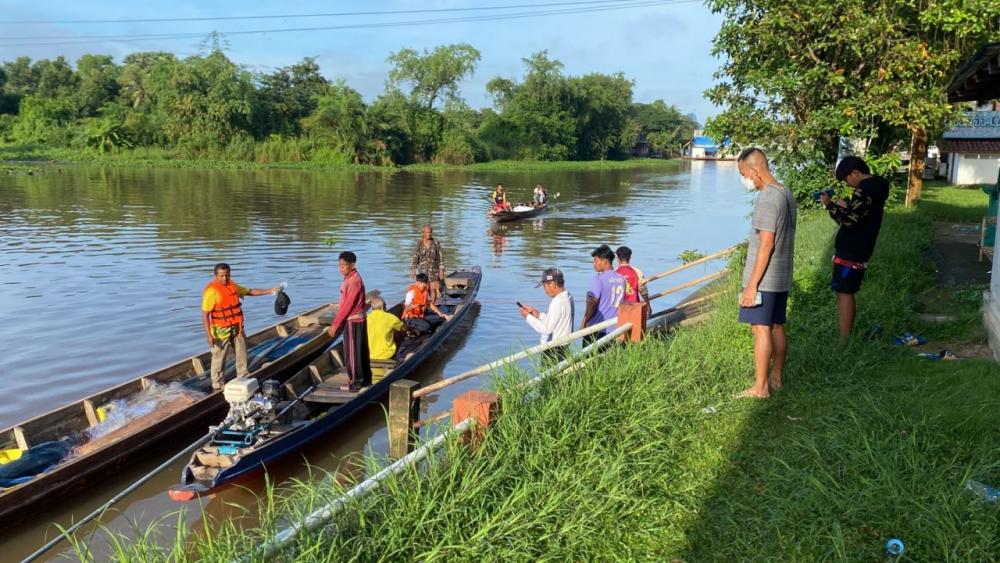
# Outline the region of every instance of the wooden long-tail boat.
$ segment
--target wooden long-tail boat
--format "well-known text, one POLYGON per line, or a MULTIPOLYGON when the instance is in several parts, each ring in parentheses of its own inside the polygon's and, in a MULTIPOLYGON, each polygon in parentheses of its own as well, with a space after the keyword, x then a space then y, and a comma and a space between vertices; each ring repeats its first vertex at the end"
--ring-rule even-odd
POLYGON ((548 204, 543 204, 539 206, 535 206, 522 204, 512 206, 510 210, 491 211, 488 216, 496 222, 506 222, 535 217, 548 211, 548 204))
MULTIPOLYGON (((481 283, 481 271, 477 267, 454 272, 445 278, 444 298, 438 309, 451 316, 431 332, 408 334, 400 344, 395 359, 372 362, 373 384, 356 392, 340 390, 347 380, 342 342, 333 346, 303 369, 291 376, 265 383, 265 392, 252 398, 253 391, 242 397, 248 400, 233 403, 230 413, 213 440, 196 451, 182 473, 182 482, 169 490, 170 499, 183 502, 214 493, 263 471, 267 465, 295 452, 332 431, 367 405, 385 398, 392 383, 413 373, 449 336, 469 312, 481 283)), ((399 316, 404 306, 400 302, 389 311, 399 316)))
MULTIPOLYGON (((0 449, 12 460, 0 467, 0 471, 10 474, 14 464, 37 458, 35 466, 45 470, 31 476, 5 480, 0 491, 0 528, 9 527, 38 510, 43 502, 50 506, 57 499, 91 486, 171 437, 204 429, 226 411, 222 391, 212 391, 209 371, 212 352, 205 352, 185 359, 165 368, 138 377, 0 431, 0 449), (123 415, 139 410, 131 419, 123 415)), ((332 342, 326 331, 336 311, 336 304, 326 304, 247 336, 250 377, 263 380, 293 372, 309 362, 332 342)), ((227 379, 235 375, 235 367, 229 362, 226 367, 227 379)))

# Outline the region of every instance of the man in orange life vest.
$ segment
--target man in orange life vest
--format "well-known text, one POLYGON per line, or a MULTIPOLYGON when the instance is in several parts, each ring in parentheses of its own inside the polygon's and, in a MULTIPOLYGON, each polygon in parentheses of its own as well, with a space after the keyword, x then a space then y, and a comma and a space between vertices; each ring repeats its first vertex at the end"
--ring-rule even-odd
POLYGON ((277 287, 266 289, 246 288, 231 281, 231 267, 225 263, 219 263, 214 266, 215 279, 207 284, 203 292, 202 310, 203 316, 203 324, 212 353, 211 362, 211 377, 213 390, 220 390, 225 382, 223 367, 226 356, 231 347, 234 351, 237 376, 248 375, 248 361, 244 329, 244 320, 241 305, 241 299, 246 296, 258 296, 274 294, 281 288, 277 287))
POLYGON ((439 324, 426 319, 426 312, 428 308, 445 321, 451 317, 444 313, 429 299, 428 277, 424 272, 416 275, 414 284, 409 287, 405 296, 402 320, 410 327, 420 332, 427 332, 434 324, 439 324))

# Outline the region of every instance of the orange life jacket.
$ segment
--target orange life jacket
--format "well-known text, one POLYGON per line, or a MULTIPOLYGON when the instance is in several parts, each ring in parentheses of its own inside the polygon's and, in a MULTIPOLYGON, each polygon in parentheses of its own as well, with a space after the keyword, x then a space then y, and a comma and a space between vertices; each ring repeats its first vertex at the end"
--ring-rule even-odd
POLYGON ((428 296, 426 291, 417 284, 413 284, 408 288, 407 292, 412 291, 415 293, 411 304, 413 308, 403 314, 403 319, 416 318, 424 318, 426 308, 428 301, 428 296))
POLYGON ((499 193, 499 195, 497 191, 494 191, 492 197, 493 201, 496 206, 506 206, 507 202, 506 193, 499 193))
POLYGON ((241 305, 240 297, 237 290, 237 286, 233 281, 228 285, 224 285, 215 279, 207 284, 205 290, 213 288, 217 291, 220 298, 211 312, 211 324, 216 327, 223 328, 234 326, 241 326, 243 323, 243 315, 241 305))

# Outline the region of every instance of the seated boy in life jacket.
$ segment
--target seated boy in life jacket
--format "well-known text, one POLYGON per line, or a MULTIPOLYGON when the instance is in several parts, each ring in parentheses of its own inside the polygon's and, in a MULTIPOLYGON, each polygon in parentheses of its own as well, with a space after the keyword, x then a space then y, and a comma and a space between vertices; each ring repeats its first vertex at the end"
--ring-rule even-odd
POLYGON ((423 273, 418 273, 413 284, 408 288, 404 302, 404 307, 401 319, 411 328, 419 332, 425 332, 449 319, 451 316, 441 311, 430 299, 428 276, 423 273), (429 308, 437 317, 430 317, 426 314, 429 308))
POLYGON ((496 190, 492 193, 491 198, 493 205, 490 213, 495 213, 501 211, 510 210, 511 207, 507 199, 503 184, 501 183, 496 186, 496 190))

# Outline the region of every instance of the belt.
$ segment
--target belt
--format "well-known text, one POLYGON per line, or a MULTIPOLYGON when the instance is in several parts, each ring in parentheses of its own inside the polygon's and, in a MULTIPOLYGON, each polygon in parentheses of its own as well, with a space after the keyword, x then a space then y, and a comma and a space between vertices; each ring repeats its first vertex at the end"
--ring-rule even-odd
POLYGON ((851 269, 862 270, 867 268, 867 263, 848 260, 841 258, 835 255, 833 258, 834 265, 835 264, 851 268, 851 269))

